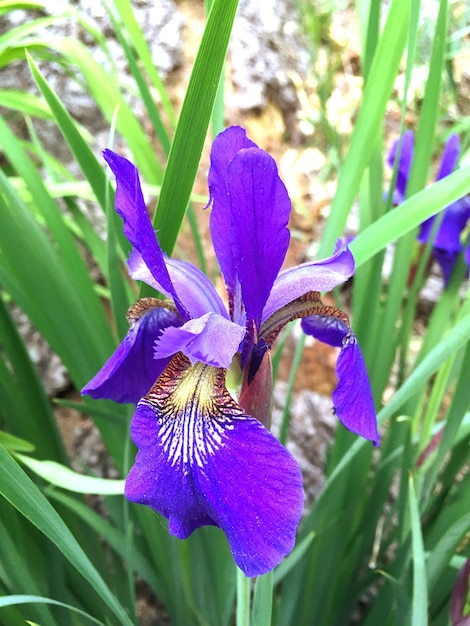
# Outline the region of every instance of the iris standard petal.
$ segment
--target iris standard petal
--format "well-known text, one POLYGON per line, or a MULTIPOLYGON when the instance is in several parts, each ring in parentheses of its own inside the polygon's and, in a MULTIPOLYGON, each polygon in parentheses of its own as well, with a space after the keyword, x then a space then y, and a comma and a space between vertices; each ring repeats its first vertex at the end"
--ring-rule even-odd
POLYGON ((232 212, 227 185, 227 166, 239 150, 258 146, 246 136, 246 130, 237 126, 232 126, 216 136, 212 145, 211 156, 211 163, 208 178, 208 183, 212 208, 210 219, 211 236, 215 252, 226 284, 230 299, 232 300, 236 285, 236 259, 232 244, 232 212))
POLYGON ((291 203, 286 189, 278 174, 276 163, 272 157, 262 149, 250 148, 239 151, 228 164, 227 181, 232 213, 232 246, 235 252, 236 269, 247 318, 254 321, 257 328, 261 325, 262 312, 285 257, 289 243, 290 235, 287 226, 291 209, 291 203))
POLYGON ((163 332, 155 347, 155 357, 159 359, 174 355, 181 350, 192 362, 199 361, 212 366, 228 369, 236 352, 237 352, 245 334, 246 329, 215 313, 208 313, 198 318, 192 319, 179 328, 169 328, 163 332))
POLYGON ((267 302, 263 310, 262 321, 266 321, 274 312, 305 294, 311 291, 330 291, 336 286, 348 280, 354 274, 354 258, 349 248, 340 241, 335 252, 331 257, 318 261, 308 262, 281 272, 276 279, 267 302))
POLYGON ((337 386, 332 395, 336 415, 347 429, 373 442, 376 447, 380 439, 377 429, 377 419, 368 375, 364 359, 355 335, 351 330, 345 337, 336 364, 336 372, 338 380, 337 386))
POLYGON ((139 450, 135 463, 126 480, 125 494, 131 500, 151 507, 169 519, 169 531, 182 540, 202 525, 216 525, 226 533, 236 563, 247 576, 261 575, 273 569, 293 547, 296 529, 303 507, 302 477, 297 463, 287 451, 258 421, 244 413, 225 388, 225 371, 199 363, 191 367, 188 359, 178 353, 145 398, 139 403, 131 424, 131 435, 139 450))
POLYGON ((102 154, 116 177, 116 188, 115 207, 117 212, 124 221, 124 234, 132 245, 140 254, 151 274, 162 287, 163 293, 172 297, 180 313, 185 319, 189 317, 182 306, 172 283, 165 264, 164 259, 149 217, 142 193, 138 172, 134 165, 123 157, 108 149, 102 154))
POLYGON ((104 398, 113 400, 120 403, 137 403, 140 398, 146 394, 168 363, 170 358, 154 359, 152 346, 165 328, 181 325, 181 321, 176 312, 163 307, 162 302, 152 298, 146 298, 139 301, 129 310, 128 317, 130 324, 130 328, 124 339, 113 354, 102 368, 82 390, 81 394, 86 394, 96 399, 104 398))

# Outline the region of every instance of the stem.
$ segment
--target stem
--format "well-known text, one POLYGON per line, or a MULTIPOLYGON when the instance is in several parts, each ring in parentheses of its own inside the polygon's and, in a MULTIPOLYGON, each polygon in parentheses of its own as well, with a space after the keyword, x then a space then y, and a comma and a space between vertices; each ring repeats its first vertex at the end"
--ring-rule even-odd
POLYGON ((251 583, 249 578, 247 578, 241 570, 237 567, 237 595, 236 618, 236 626, 250 626, 250 597, 251 583))

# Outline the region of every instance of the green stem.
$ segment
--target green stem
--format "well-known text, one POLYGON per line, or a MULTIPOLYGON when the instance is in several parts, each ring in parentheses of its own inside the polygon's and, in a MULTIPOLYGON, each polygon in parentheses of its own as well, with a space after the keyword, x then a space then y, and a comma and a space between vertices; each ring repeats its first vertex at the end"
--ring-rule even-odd
POLYGON ((246 577, 244 573, 237 567, 237 595, 236 618, 236 626, 250 626, 250 597, 251 583, 250 579, 246 577))

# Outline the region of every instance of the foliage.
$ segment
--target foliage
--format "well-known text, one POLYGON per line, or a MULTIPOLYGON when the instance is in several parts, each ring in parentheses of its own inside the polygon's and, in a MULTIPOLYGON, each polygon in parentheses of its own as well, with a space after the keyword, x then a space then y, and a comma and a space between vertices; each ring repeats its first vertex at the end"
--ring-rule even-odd
MULTIPOLYGON (((213 0, 180 114, 176 117, 128 0, 105 2, 134 82, 102 66, 78 40, 47 35, 49 25, 71 18, 100 46, 112 69, 112 59, 105 36, 72 3, 49 7, 48 2, 0 0, 0 16, 21 8, 31 19, 0 37, 0 67, 27 62, 38 89, 37 94, 0 90, 2 168, 0 172, 0 350, 0 428, 0 489, 2 499, 0 562, 0 622, 9 626, 31 620, 40 624, 137 624, 135 577, 153 592, 176 625, 278 625, 346 624, 355 616, 363 625, 449 625, 449 600, 459 569, 470 554, 465 539, 470 529, 469 497, 470 389, 466 377, 470 364, 470 309, 461 287, 466 268, 460 262, 419 336, 415 325, 426 260, 410 286, 410 268, 416 264, 416 226, 470 190, 470 168, 463 168, 429 188, 432 155, 451 131, 461 132, 463 145, 468 145, 468 125, 459 114, 453 60, 465 38, 452 3, 452 35, 449 39, 448 1, 440 0, 432 30, 432 48, 423 95, 416 114, 416 153, 408 187, 409 198, 395 210, 384 196, 382 166, 387 148, 383 122, 399 75, 404 79, 400 131, 404 130, 409 103, 407 97, 417 64, 420 0, 356 1, 362 36, 363 97, 351 138, 340 138, 344 153, 337 160, 337 189, 321 241, 319 257, 330 254, 358 198, 359 233, 351 245, 358 266, 353 283, 352 321, 367 361, 382 430, 379 450, 339 428, 329 455, 324 488, 301 525, 296 549, 273 573, 259 578, 253 586, 236 574, 225 540, 217 528, 202 528, 183 543, 169 536, 164 522, 148 510, 124 501, 121 482, 75 475, 56 426, 53 410, 11 316, 10 301, 17 303, 59 356, 78 390, 98 371, 125 332, 125 312, 138 293, 125 274, 126 243, 113 209, 113 191, 102 163, 90 149, 90 133, 71 117, 44 76, 44 67, 58 63, 91 95, 110 126, 110 135, 126 145, 150 189, 158 198, 155 222, 163 250, 171 254, 185 216, 190 219, 201 265, 206 262, 190 199, 211 117, 237 4, 236 0, 213 0), (35 128, 41 118, 55 125, 74 156, 79 176, 67 170, 43 146, 35 128), (132 96, 143 103, 158 149, 154 148, 129 102, 132 96), (101 209, 107 232, 105 244, 86 210, 89 201, 101 209), (28 139, 17 137, 8 123, 13 117, 26 121, 28 139), (383 279, 384 250, 394 243, 393 265, 388 279, 383 279), (102 516, 89 506, 83 492, 101 494, 102 516), (98 266, 103 279, 98 285, 91 277, 83 252, 98 266), (454 119, 449 116, 449 98, 454 98, 454 119)), ((92 417, 121 478, 125 476, 134 456, 127 437, 131 409, 85 399, 77 408, 92 417)), ((309 25, 316 47, 323 43, 312 12, 309 25)), ((295 362, 300 362, 303 345, 300 341, 295 362)), ((332 84, 325 81, 325 100, 332 84)))

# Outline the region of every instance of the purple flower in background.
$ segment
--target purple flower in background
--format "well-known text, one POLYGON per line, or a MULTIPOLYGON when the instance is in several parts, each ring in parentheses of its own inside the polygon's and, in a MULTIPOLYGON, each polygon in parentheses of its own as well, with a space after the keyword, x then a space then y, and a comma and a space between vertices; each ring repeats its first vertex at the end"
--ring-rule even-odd
MULTIPOLYGON (((461 242, 461 236, 470 217, 470 196, 465 196, 451 204, 444 209, 443 216, 433 241, 432 246, 433 255, 439 264, 443 273, 445 286, 447 285, 459 254, 464 251, 466 263, 470 266, 470 248, 468 244, 465 249, 461 242)), ((414 152, 414 135, 412 131, 406 131, 402 137, 402 142, 398 165, 397 180, 395 189, 393 193, 393 202, 396 206, 405 200, 406 190, 414 152)), ((456 167, 460 153, 460 143, 458 135, 452 134, 446 143, 436 181, 450 175, 456 167)), ((417 239, 422 244, 426 244, 431 237, 434 223, 438 216, 433 216, 421 224, 417 239)), ((396 140, 390 150, 387 161, 390 167, 394 167, 399 140, 396 140)))
POLYGON ((348 248, 340 243, 331 258, 280 271, 291 238, 287 226, 292 206, 273 159, 248 139, 243 128, 231 127, 214 139, 209 176, 212 240, 227 290, 228 309, 208 278, 192 264, 163 256, 145 206, 137 171, 130 162, 108 150, 104 154, 117 180, 115 208, 124 221, 124 232, 134 248, 128 262, 131 277, 145 281, 170 300, 140 299, 129 311, 130 329, 124 341, 82 392, 94 397, 138 403, 131 424, 131 435, 139 451, 126 481, 125 494, 132 501, 148 505, 169 519, 169 532, 182 540, 203 525, 218 525, 226 534, 236 563, 248 577, 271 571, 292 549, 303 506, 302 478, 297 462, 267 429, 272 393, 270 348, 283 326, 295 318, 306 318, 304 331, 341 349, 337 362, 338 383, 333 396, 337 416, 348 429, 378 444, 376 417, 367 373, 358 343, 343 312, 321 303, 319 291, 329 291, 354 273, 354 260, 348 248), (240 393, 227 391, 227 371, 239 373, 240 393))

